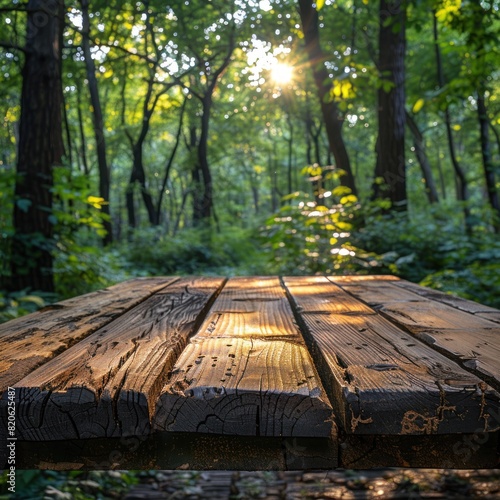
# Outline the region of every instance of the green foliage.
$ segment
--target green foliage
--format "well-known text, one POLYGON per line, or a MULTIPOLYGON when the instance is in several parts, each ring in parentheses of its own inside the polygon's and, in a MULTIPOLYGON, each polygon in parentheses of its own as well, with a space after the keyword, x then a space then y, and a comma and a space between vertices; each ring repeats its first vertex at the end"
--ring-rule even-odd
POLYGON ((125 270, 131 274, 140 276, 153 275, 178 274, 184 275, 191 274, 208 274, 231 275, 236 273, 241 275, 258 274, 262 268, 262 260, 254 243, 255 239, 252 230, 245 230, 234 227, 228 227, 217 233, 212 229, 196 229, 186 230, 175 236, 164 235, 160 228, 151 228, 135 231, 130 241, 117 247, 117 251, 124 264, 125 270))
POLYGON ((34 470, 17 470, 16 475, 16 494, 8 494, 7 485, 7 472, 0 475, 0 500, 7 499, 17 499, 54 498, 61 500, 83 500, 119 498, 131 487, 139 481, 135 472, 119 471, 93 471, 89 472, 77 471, 66 472, 34 470))
POLYGON ((320 204, 307 194, 298 192, 284 198, 289 204, 282 206, 278 214, 268 219, 262 233, 264 247, 269 258, 271 271, 280 274, 310 274, 323 273, 330 274, 353 273, 357 272, 363 274, 379 271, 382 264, 375 254, 363 250, 352 242, 353 221, 360 206, 348 188, 340 186, 331 192, 324 192, 320 204))
POLYGON ((56 201, 53 213, 54 229, 56 242, 54 254, 54 274, 57 293, 62 297, 73 296, 106 286, 115 281, 113 274, 118 271, 118 264, 113 253, 104 253, 100 247, 100 238, 104 233, 104 221, 107 216, 101 210, 103 199, 93 195, 89 187, 87 177, 81 174, 72 174, 68 168, 60 167, 55 170, 55 185, 53 194, 56 201))
POLYGON ((373 205, 365 209, 364 224, 355 233, 354 241, 381 255, 387 264, 391 272, 411 281, 433 288, 448 292, 495 307, 500 307, 500 299, 497 293, 500 283, 500 243, 494 233, 490 231, 485 221, 492 219, 485 213, 476 215, 482 215, 481 219, 476 219, 475 232, 470 238, 464 235, 460 219, 455 216, 462 211, 459 203, 452 203, 448 205, 434 206, 411 214, 395 213, 390 215, 384 214, 379 205, 373 205))
POLYGON ((8 293, 0 291, 0 323, 16 318, 35 311, 49 303, 54 301, 54 296, 51 294, 29 294, 25 291, 8 293))

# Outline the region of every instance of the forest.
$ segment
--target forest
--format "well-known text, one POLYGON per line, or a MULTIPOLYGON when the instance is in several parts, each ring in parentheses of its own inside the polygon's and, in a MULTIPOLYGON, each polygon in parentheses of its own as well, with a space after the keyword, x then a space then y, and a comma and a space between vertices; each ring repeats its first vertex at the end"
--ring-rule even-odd
POLYGON ((0 6, 0 321, 6 321, 58 300, 99 289, 138 275, 390 274, 500 308, 500 169, 499 0, 283 0, 137 0, 4 0, 0 6))

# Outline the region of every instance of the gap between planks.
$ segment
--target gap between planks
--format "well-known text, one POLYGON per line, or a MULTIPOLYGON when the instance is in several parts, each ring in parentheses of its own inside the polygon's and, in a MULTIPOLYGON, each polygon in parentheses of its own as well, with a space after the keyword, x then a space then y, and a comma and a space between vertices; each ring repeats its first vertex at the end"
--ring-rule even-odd
POLYGON ((348 433, 381 434, 422 434, 468 432, 497 430, 498 426, 499 394, 477 377, 464 370, 457 364, 382 317, 364 303, 341 289, 324 277, 297 277, 284 279, 297 319, 303 330, 342 428, 348 433))
POLYGON ((200 323, 224 283, 225 278, 186 278, 177 281, 167 288, 161 290, 104 327, 99 329, 19 381, 15 386, 19 402, 16 429, 19 437, 28 440, 46 440, 77 439, 148 434, 150 430, 150 420, 157 396, 178 356, 200 323))
POLYGON ((498 362, 500 358, 500 325, 487 319, 476 312, 484 312, 492 318, 495 310, 500 316, 500 311, 468 301, 458 301, 460 308, 444 302, 443 294, 436 295, 433 291, 408 282, 382 282, 373 281, 352 283, 339 282, 338 285, 352 296, 374 308, 395 325, 409 332, 415 337, 456 362, 466 370, 475 374, 500 391, 500 366, 498 362), (426 297, 430 295, 433 301, 426 297), (470 311, 464 311, 465 306, 470 311))
POLYGON ((160 277, 156 278, 138 278, 101 290, 62 301, 20 318, 15 319, 0 325, 0 397, 7 387, 12 386, 37 368, 139 304, 158 291, 174 283, 179 278, 171 277, 160 277))
POLYGON ((301 334, 293 319, 291 308, 278 277, 256 277, 252 278, 231 278, 218 297, 205 321, 179 358, 173 371, 159 398, 153 427, 158 430, 263 436, 305 436, 328 437, 334 432, 332 409, 301 334))

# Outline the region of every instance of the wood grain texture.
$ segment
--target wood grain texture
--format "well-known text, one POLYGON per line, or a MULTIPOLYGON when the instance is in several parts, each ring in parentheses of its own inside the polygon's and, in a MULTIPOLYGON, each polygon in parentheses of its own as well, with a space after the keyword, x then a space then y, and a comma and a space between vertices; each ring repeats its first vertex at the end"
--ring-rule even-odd
POLYGON ((35 369, 132 308, 160 289, 165 288, 179 278, 159 277, 157 278, 137 278, 105 289, 69 299, 46 307, 36 312, 0 325, 0 395, 8 386, 12 386, 35 369))
POLYGON ((330 280, 335 283, 354 283, 359 282, 382 281, 399 281, 400 279, 399 277, 391 275, 348 275, 346 276, 329 276, 330 280))
POLYGON ((299 330, 293 320, 293 315, 278 278, 232 278, 227 284, 213 306, 198 334, 194 336, 176 364, 171 377, 163 390, 158 403, 154 427, 159 430, 266 436, 329 436, 332 431, 332 410, 299 330))
POLYGON ((410 291, 431 300, 439 302, 461 310, 478 316, 493 322, 500 323, 500 310, 476 302, 428 288, 420 286, 414 283, 402 280, 394 284, 397 286, 410 291))
MULTIPOLYGON (((354 285, 341 285, 344 290, 368 303, 389 320, 411 332, 415 337, 431 346, 482 378, 498 390, 500 389, 500 326, 496 323, 439 301, 427 299, 423 294, 415 293, 415 285, 411 287, 392 283, 371 282, 354 285)), ((478 311, 485 310, 479 307, 478 311)))
POLYGON ((476 431, 480 425, 485 432, 498 429, 498 422, 490 414, 499 411, 499 394, 477 377, 423 343, 417 340, 323 277, 296 277, 283 279, 298 313, 298 319, 306 331, 314 359, 344 432, 354 434, 439 434, 476 431))
POLYGON ((18 407, 17 430, 20 437, 27 440, 46 440, 138 435, 149 433, 151 413, 154 408, 157 396, 176 360, 191 335, 199 324, 210 303, 224 282, 222 278, 186 278, 159 292, 39 368, 16 384, 19 403, 18 407))

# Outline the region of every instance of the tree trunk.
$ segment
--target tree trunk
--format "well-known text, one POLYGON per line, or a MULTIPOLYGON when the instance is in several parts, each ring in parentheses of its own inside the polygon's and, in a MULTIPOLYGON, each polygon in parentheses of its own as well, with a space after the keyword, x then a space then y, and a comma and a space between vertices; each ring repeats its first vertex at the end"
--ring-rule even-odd
POLYGON ((158 197, 156 209, 156 220, 159 225, 161 217, 161 209, 163 198, 169 178, 172 165, 179 145, 182 132, 183 121, 187 99, 184 99, 183 104, 180 110, 180 113, 178 129, 176 135, 175 143, 165 168, 164 176, 158 197))
POLYGON ((201 179, 201 174, 199 162, 199 158, 197 130, 195 125, 191 125, 189 129, 189 142, 186 140, 186 145, 191 157, 192 162, 191 169, 191 189, 187 192, 192 194, 193 212, 193 225, 195 226, 199 224, 203 217, 203 212, 202 208, 203 202, 203 197, 201 179))
POLYGON ((64 151, 62 132, 62 95, 61 72, 62 35, 64 23, 64 4, 62 0, 55 2, 51 0, 30 0, 27 7, 28 17, 21 101, 20 134, 19 140, 14 212, 13 216, 14 232, 11 259, 11 289, 21 290, 26 288, 48 292, 54 292, 52 249, 54 245, 53 239, 52 204, 53 166, 60 164, 64 151))
POLYGON ((437 203, 439 199, 436 186, 432 172, 431 166, 426 153, 424 139, 416 123, 411 115, 407 111, 406 116, 406 122, 413 136, 414 142, 415 152, 420 165, 425 182, 425 191, 430 203, 437 203))
POLYGON ((287 112, 287 122, 290 135, 288 139, 286 139, 288 144, 287 172, 287 189, 289 195, 293 192, 293 182, 292 178, 293 170, 293 125, 290 114, 287 112))
POLYGON ((318 13, 311 0, 299 0, 299 9, 305 41, 305 47, 317 89, 323 118, 331 151, 334 156, 337 169, 342 170, 345 174, 340 177, 341 184, 350 188, 353 194, 358 194, 348 155, 342 136, 343 117, 336 103, 329 98, 330 87, 327 82, 329 81, 328 73, 324 65, 325 57, 320 46, 318 22, 318 13))
POLYGON ((81 147, 80 148, 80 153, 83 171, 87 178, 87 183, 90 173, 87 160, 86 151, 86 141, 84 129, 83 118, 81 106, 81 98, 79 89, 77 87, 77 109, 79 129, 81 147))
MULTIPOLYGON (((472 230, 470 220, 470 211, 466 204, 468 197, 468 188, 466 176, 459 163, 456 156, 454 140, 452 131, 450 114, 448 104, 445 109, 445 125, 448 142, 448 147, 453 168, 455 173, 457 185, 457 199, 464 202, 464 220, 466 231, 470 234, 472 230)), ((439 43, 437 17, 433 11, 433 34, 435 49, 438 83, 439 87, 443 88, 445 84, 443 68, 439 43)))
POLYGON ((113 239, 109 205, 110 193, 110 171, 107 163, 106 152, 106 146, 104 132, 104 124, 101 104, 98 89, 98 85, 95 72, 95 66, 94 61, 91 56, 90 39, 90 31, 89 0, 81 0, 82 16, 82 47, 84 54, 88 84, 91 99, 94 134, 95 138, 99 173, 99 196, 103 198, 107 203, 102 206, 102 212, 106 215, 106 220, 102 221, 107 234, 103 237, 103 245, 111 244, 113 239))
POLYGON ((200 136, 198 144, 198 161, 199 169, 203 183, 203 190, 200 209, 201 219, 210 219, 213 211, 213 190, 212 179, 208 161, 208 143, 209 121, 212 104, 212 92, 207 90, 207 93, 204 97, 202 103, 202 111, 200 136))
MULTIPOLYGON (((489 137, 489 123, 485 101, 484 91, 480 90, 478 93, 477 103, 479 124, 480 128, 480 140, 483 166, 485 175, 486 186, 489 200, 491 206, 500 216, 500 206, 498 194, 496 187, 494 167, 492 160, 491 149, 489 137)), ((499 229, 497 226, 496 228, 497 232, 499 229)))
POLYGON ((378 67, 382 80, 382 84, 378 92, 378 124, 379 130, 377 156, 376 176, 384 179, 382 184, 375 183, 374 188, 376 198, 388 198, 391 202, 392 208, 398 210, 405 210, 407 206, 405 162, 405 126, 406 120, 404 84, 405 72, 404 66, 406 41, 405 36, 405 24, 406 16, 404 0, 380 0, 379 62, 378 67))

